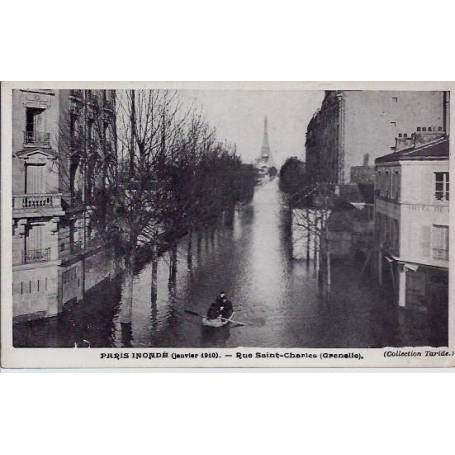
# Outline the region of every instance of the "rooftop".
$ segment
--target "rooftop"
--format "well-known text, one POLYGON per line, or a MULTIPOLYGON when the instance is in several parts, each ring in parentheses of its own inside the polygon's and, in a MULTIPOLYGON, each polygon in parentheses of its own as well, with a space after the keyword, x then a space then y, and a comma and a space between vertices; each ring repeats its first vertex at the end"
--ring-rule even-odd
POLYGON ((448 159, 449 155, 449 141, 448 137, 443 137, 426 144, 411 147, 379 157, 375 161, 376 164, 400 161, 410 161, 415 160, 426 161, 448 159))

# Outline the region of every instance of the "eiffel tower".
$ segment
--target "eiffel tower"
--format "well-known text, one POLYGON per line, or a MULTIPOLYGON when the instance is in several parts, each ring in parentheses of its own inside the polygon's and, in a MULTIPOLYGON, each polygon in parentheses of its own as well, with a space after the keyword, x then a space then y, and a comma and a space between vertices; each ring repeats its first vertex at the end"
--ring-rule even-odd
POLYGON ((268 123, 267 116, 265 116, 264 121, 264 131, 262 144, 260 152, 260 156, 255 160, 256 167, 261 169, 265 172, 268 172, 268 168, 273 167, 273 162, 271 154, 271 151, 269 143, 268 130, 268 123))
POLYGON ((268 129, 267 116, 265 116, 264 121, 264 131, 262 145, 261 150, 261 154, 260 158, 264 163, 268 163, 271 154, 270 149, 268 133, 268 129))

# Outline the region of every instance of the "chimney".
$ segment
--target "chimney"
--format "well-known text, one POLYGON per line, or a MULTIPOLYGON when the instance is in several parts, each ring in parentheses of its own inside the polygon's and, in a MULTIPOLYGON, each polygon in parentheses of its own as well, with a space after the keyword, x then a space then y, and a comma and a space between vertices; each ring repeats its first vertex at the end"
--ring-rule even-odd
POLYGON ((369 165, 369 155, 368 153, 364 154, 363 165, 363 166, 368 167, 369 165))

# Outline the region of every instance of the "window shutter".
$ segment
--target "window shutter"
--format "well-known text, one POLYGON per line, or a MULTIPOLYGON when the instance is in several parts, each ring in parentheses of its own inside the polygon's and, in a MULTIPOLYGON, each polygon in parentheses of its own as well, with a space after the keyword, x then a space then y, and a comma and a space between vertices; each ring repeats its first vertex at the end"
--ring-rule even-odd
POLYGON ((430 255, 431 241, 431 227, 429 226, 422 226, 421 229, 421 236, 420 240, 421 254, 424 257, 429 257, 430 255))
POLYGON ((26 192, 31 194, 36 193, 44 193, 45 186, 44 169, 45 167, 42 165, 26 165, 27 179, 27 185, 26 192))

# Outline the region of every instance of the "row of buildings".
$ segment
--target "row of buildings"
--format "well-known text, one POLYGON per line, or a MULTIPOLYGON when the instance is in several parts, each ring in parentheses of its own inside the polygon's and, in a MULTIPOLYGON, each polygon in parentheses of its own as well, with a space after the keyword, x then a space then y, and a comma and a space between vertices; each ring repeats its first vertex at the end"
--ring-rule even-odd
POLYGON ((449 229, 449 93, 440 91, 327 91, 319 111, 315 113, 308 126, 306 144, 306 159, 308 174, 314 176, 315 181, 334 186, 336 194, 348 202, 365 206, 371 215, 361 230, 352 229, 347 233, 342 226, 337 234, 337 223, 332 223, 331 246, 334 252, 352 252, 356 237, 371 238, 362 247, 364 256, 382 285, 392 290, 397 305, 429 312, 447 308, 448 297, 449 229))
POLYGON ((12 91, 12 195, 13 234, 12 241, 13 278, 13 314, 16 321, 27 319, 53 316, 61 311, 65 302, 82 300, 84 292, 105 278, 108 271, 102 252, 96 243, 95 233, 89 224, 87 214, 89 197, 100 178, 86 179, 83 167, 88 165, 86 158, 91 153, 112 153, 115 134, 115 111, 116 93, 111 90, 59 90, 25 89, 12 91))

